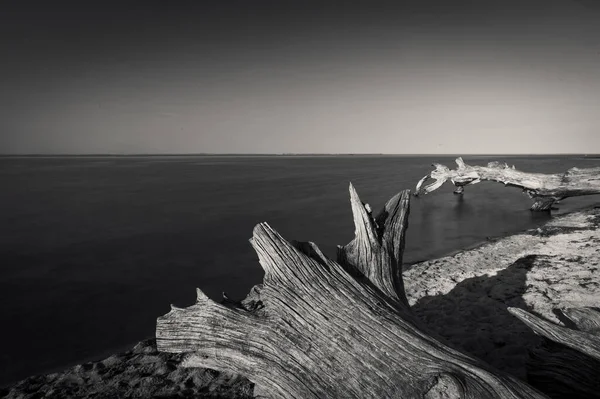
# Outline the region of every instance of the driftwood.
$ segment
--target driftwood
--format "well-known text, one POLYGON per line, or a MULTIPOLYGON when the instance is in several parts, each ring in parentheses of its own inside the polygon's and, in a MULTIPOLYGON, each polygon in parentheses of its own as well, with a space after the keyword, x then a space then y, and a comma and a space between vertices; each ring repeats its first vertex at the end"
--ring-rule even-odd
POLYGON ((255 383, 255 394, 260 397, 283 398, 543 398, 542 394, 525 383, 494 369, 483 362, 449 347, 427 331, 415 317, 407 303, 401 272, 402 258, 409 206, 410 192, 406 190, 391 198, 377 217, 371 216, 370 207, 361 202, 354 188, 349 186, 355 226, 355 238, 351 243, 338 249, 338 261, 329 260, 313 243, 287 242, 265 222, 256 226, 251 241, 265 273, 263 284, 253 288, 247 298, 240 303, 216 303, 198 290, 196 303, 186 309, 175 308, 157 320, 157 346, 160 351, 189 353, 185 365, 193 367, 205 367, 242 374, 255 383))
POLYGON ((600 379, 598 378, 600 370, 600 311, 593 308, 572 308, 559 312, 566 324, 573 328, 565 327, 555 324, 524 310, 508 307, 509 312, 516 316, 537 334, 557 344, 547 346, 532 353, 531 368, 529 379, 537 385, 543 385, 546 391, 551 391, 555 398, 571 398, 575 397, 600 398, 600 379))
POLYGON ((600 312, 592 308, 574 309, 568 309, 562 312, 575 326, 577 330, 557 325, 542 318, 534 315, 524 310, 516 308, 507 308, 511 313, 520 319, 536 333, 549 339, 581 352, 594 358, 600 361, 600 312))
POLYGON ((463 194, 465 186, 478 183, 483 180, 495 181, 510 186, 522 188, 527 195, 534 200, 531 211, 547 211, 558 201, 570 197, 596 194, 600 194, 600 168, 579 169, 574 167, 564 173, 554 174, 528 173, 517 170, 505 163, 491 162, 486 166, 475 166, 467 165, 460 157, 455 160, 457 168, 452 170, 442 164, 433 163, 435 169, 419 181, 417 185, 415 195, 427 194, 439 188, 449 179, 456 187, 455 194, 463 194), (426 186, 422 185, 430 178, 436 181, 426 186))

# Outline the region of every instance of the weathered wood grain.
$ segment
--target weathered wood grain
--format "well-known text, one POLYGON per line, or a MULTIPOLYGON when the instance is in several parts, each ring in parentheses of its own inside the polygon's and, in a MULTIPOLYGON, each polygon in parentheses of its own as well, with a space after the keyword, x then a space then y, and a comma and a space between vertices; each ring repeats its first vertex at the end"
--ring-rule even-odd
POLYGON ((600 316, 599 312, 591 308, 577 309, 568 309, 562 312, 567 317, 574 323, 578 330, 565 327, 553 323, 524 310, 516 308, 507 308, 510 312, 521 320, 536 333, 551 340, 581 352, 600 361, 600 334, 598 334, 598 323, 600 320, 600 316))
POLYGON ((509 312, 521 320, 536 333, 557 344, 550 344, 532 353, 530 379, 537 384, 543 384, 546 390, 554 392, 554 398, 571 398, 575 397, 600 398, 600 381, 599 377, 600 363, 600 311, 593 308, 576 308, 566 309, 561 312, 574 328, 563 327, 544 319, 524 310, 516 308, 508 308, 509 312))
POLYGON ((527 195, 534 200, 531 210, 536 211, 548 211, 557 201, 570 197, 587 195, 600 194, 600 168, 590 168, 584 169, 572 168, 564 173, 556 174, 526 173, 518 170, 505 163, 491 162, 484 166, 475 166, 467 165, 460 156, 455 160, 457 167, 454 171, 443 165, 434 163, 434 170, 423 178, 417 183, 415 195, 427 194, 433 192, 449 180, 457 187, 455 194, 462 194, 465 186, 479 183, 484 180, 500 182, 507 186, 521 187, 527 195), (424 183, 431 179, 435 181, 425 186, 424 183))
POLYGON ((411 194, 406 190, 393 197, 377 217, 373 217, 351 185, 350 194, 356 232, 354 240, 338 250, 339 263, 328 259, 314 243, 288 242, 266 223, 256 225, 251 241, 265 273, 263 284, 253 288, 247 298, 238 305, 225 305, 214 302, 198 290, 196 304, 184 309, 175 308, 157 320, 157 345, 160 351, 189 353, 185 365, 207 367, 242 374, 255 383, 257 396, 275 398, 538 398, 545 397, 530 386, 446 345, 427 332, 412 313, 405 296, 401 273, 401 263, 411 194))
POLYGON ((527 379, 533 385, 542 389, 554 399, 590 398, 600 398, 600 380, 598 376, 600 368, 600 361, 560 344, 547 340, 542 347, 531 350, 528 365, 527 379))

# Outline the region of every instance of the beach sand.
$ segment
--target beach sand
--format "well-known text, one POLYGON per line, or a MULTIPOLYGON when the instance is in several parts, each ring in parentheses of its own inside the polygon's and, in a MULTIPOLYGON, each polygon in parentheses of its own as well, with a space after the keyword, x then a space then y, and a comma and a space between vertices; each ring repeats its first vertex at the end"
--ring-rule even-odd
POLYGON ((111 356, 101 361, 85 363, 58 373, 30 377, 0 391, 0 397, 13 398, 177 398, 185 397, 204 398, 226 398, 239 399, 252 398, 253 386, 249 381, 241 376, 207 369, 196 369, 180 367, 183 356, 179 354, 159 353, 154 340, 145 340, 129 351, 111 356))
MULTIPOLYGON (((542 227, 514 235, 490 240, 480 246, 438 259, 417 263, 403 274, 407 296, 416 313, 432 331, 447 340, 449 344, 482 359, 497 368, 527 381, 529 351, 541 347, 544 341, 506 311, 507 306, 527 309, 559 324, 563 324, 555 309, 598 305, 600 301, 600 209, 591 209, 556 217, 542 227)), ((9 398, 123 398, 146 397, 172 398, 180 397, 233 398, 251 398, 253 389, 252 383, 240 376, 203 369, 187 369, 180 366, 182 355, 158 353, 153 340, 142 342, 131 350, 100 361, 83 364, 59 373, 30 377, 0 391, 0 395, 9 398)))

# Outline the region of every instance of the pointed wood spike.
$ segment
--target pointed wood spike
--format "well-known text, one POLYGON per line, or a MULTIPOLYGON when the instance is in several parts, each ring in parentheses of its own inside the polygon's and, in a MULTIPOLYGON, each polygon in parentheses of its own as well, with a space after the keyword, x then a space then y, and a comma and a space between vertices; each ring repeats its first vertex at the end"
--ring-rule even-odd
POLYGON ((431 178, 431 177, 430 173, 419 180, 416 186, 415 193, 414 191, 414 196, 419 196, 422 190, 422 185, 423 187, 424 182, 431 178))
POLYGON ((293 282, 293 284, 299 284, 301 278, 307 278, 314 275, 316 262, 300 251, 266 223, 260 223, 255 226, 251 243, 258 256, 260 264, 265 272, 265 281, 272 279, 278 281, 293 282))
POLYGON ((209 301, 210 301, 209 297, 199 288, 196 288, 196 303, 203 303, 209 301))
POLYGON ((369 280, 373 285, 381 290, 390 300, 398 302, 408 309, 408 302, 405 295, 402 277, 402 256, 404 248, 405 232, 408 225, 408 215, 410 199, 410 190, 405 190, 392 197, 383 208, 376 219, 366 218, 365 211, 360 209, 362 203, 351 185, 351 198, 353 209, 357 209, 355 220, 366 222, 356 228, 366 230, 363 226, 367 223, 371 235, 359 232, 351 242, 345 246, 338 248, 338 263, 345 267, 348 272, 352 274, 357 270, 369 280))
POLYGON ((394 261, 399 265, 399 271, 401 274, 402 257, 404 249, 406 232, 408 225, 408 219, 410 211, 410 190, 404 190, 397 194, 388 201, 376 219, 377 223, 383 230, 383 238, 382 243, 387 246, 388 252, 394 257, 394 261))
POLYGON ((361 200, 352 183, 349 183, 349 187, 350 199, 354 223, 355 229, 355 236, 357 240, 362 240, 366 239, 373 245, 377 245, 379 241, 373 222, 374 221, 361 200))

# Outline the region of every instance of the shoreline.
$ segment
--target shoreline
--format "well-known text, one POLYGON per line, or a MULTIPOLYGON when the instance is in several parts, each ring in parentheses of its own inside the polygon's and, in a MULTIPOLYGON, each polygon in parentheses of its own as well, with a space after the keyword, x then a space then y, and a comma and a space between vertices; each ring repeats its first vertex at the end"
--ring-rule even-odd
POLYGON ((591 211, 595 209, 600 209, 600 202, 594 202, 594 204, 576 205, 576 207, 563 213, 553 214, 552 213, 550 218, 539 223, 537 227, 522 230, 514 232, 507 232, 494 236, 488 236, 473 243, 460 248, 443 253, 439 256, 431 258, 408 262, 403 262, 403 273, 408 271, 416 265, 441 259, 452 257, 461 253, 476 250, 490 243, 493 243, 506 238, 523 234, 533 231, 553 221, 553 220, 577 213, 591 211))
MULTIPOLYGON (((486 239, 438 258, 412 263, 403 272, 407 297, 415 312, 428 328, 459 349, 480 358, 497 368, 527 381, 529 350, 541 345, 542 340, 506 311, 506 306, 525 307, 555 322, 562 324, 553 312, 553 308, 596 305, 600 292, 600 257, 600 206, 593 205, 553 217, 536 228, 486 239), (586 286, 580 284, 584 278, 586 286)), ((131 347, 114 348, 81 360, 79 365, 70 365, 0 386, 0 395, 10 398, 31 397, 37 392, 45 392, 47 397, 84 397, 88 395, 127 396, 188 395, 210 392, 232 398, 251 397, 251 384, 241 376, 202 369, 184 369, 179 366, 183 356, 157 352, 152 339, 145 339, 131 347), (109 357, 99 359, 104 353, 109 357)))
MULTIPOLYGON (((429 259, 424 259, 416 261, 411 262, 403 263, 403 273, 407 272, 417 265, 445 258, 452 257, 461 253, 470 251, 475 250, 491 242, 494 242, 513 235, 521 234, 521 231, 516 233, 508 233, 495 237, 487 237, 472 244, 466 246, 460 249, 449 251, 437 257, 429 259)), ((528 229, 527 231, 532 229, 528 229)))

